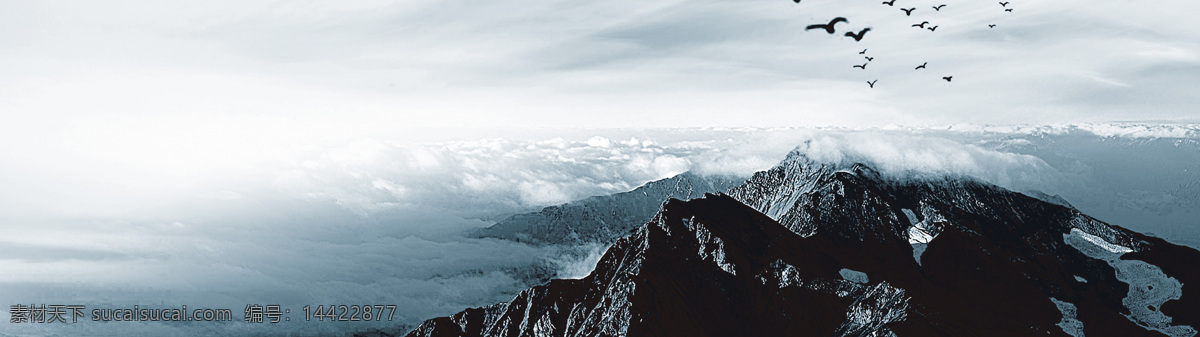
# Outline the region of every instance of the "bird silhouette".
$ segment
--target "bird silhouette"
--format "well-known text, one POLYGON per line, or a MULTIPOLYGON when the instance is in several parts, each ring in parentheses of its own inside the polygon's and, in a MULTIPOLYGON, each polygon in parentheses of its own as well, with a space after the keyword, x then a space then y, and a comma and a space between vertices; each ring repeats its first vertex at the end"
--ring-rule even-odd
POLYGON ((993 28, 997 25, 993 24, 989 24, 989 26, 988 24, 989 28, 993 28))
POLYGON ((926 21, 922 21, 924 22, 917 24, 913 24, 912 27, 926 28, 924 26, 931 22, 926 21))
POLYGON ((867 59, 869 61, 873 61, 873 57, 865 57, 865 59, 867 59))
POLYGON ((906 9, 904 8, 899 9, 903 11, 906 13, 906 16, 911 16, 912 11, 913 11, 917 8, 913 8, 906 9))
POLYGON ((863 29, 857 33, 858 34, 852 32, 848 32, 843 35, 854 38, 856 42, 861 40, 865 34, 867 32, 871 30, 872 29, 868 27, 863 29))
POLYGON ((861 65, 853 65, 852 67, 856 68, 860 68, 865 70, 865 66, 866 67, 868 63, 865 63, 861 65))
POLYGON ((999 2, 999 4, 1003 7, 1004 7, 1008 4, 1010 3, 1008 2, 999 2))
POLYGON ((807 26, 806 30, 820 29, 824 29, 828 34, 834 34, 835 30, 834 25, 840 22, 844 22, 848 23, 847 19, 843 17, 836 17, 827 24, 815 24, 807 26))
POLYGON ((933 26, 931 27, 926 28, 931 31, 935 31, 939 26, 933 26))
POLYGON ((864 49, 864 50, 858 53, 859 54, 865 54, 867 50, 868 49, 864 49))
POLYGON ((1011 8, 1009 8, 1004 10, 1007 12, 1011 12, 1014 10, 1011 8))
POLYGON ((867 81, 868 85, 869 83, 870 88, 873 88, 874 84, 879 80, 877 79, 873 81, 867 81))
POLYGON ((947 6, 946 4, 940 4, 942 5, 934 6, 932 7, 936 10, 934 11, 940 11, 940 9, 947 6))
POLYGON ((944 77, 941 77, 948 82, 950 82, 951 81, 953 76, 948 76, 944 77))
POLYGON ((799 3, 802 1, 800 0, 794 0, 795 3, 799 3))
POLYGON ((915 70, 923 69, 927 67, 926 66, 928 62, 924 62, 923 64, 916 67, 915 70))
POLYGON ((893 6, 896 0, 890 0, 892 1, 887 1, 881 3, 889 6, 893 6))

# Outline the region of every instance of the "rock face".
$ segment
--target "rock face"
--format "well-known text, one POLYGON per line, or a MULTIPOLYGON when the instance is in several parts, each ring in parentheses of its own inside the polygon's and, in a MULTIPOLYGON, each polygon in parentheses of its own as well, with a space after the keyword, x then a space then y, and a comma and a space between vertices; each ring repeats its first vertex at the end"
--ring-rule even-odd
POLYGON ((648 223, 614 243, 587 278, 555 281, 520 292, 511 302, 486 309, 469 309, 452 317, 428 320, 409 336, 1031 336, 1193 336, 1200 322, 1200 252, 1097 221, 1072 209, 967 179, 905 180, 884 177, 867 166, 817 164, 795 153, 777 167, 758 174, 725 194, 710 194, 701 199, 668 201, 648 223))
POLYGON ((504 303, 482 308, 471 308, 458 313, 450 317, 441 317, 425 321, 406 336, 436 337, 443 336, 479 336, 483 330, 495 324, 500 315, 504 313, 505 307, 504 303))
POLYGON ((671 198, 686 200, 702 196, 706 193, 722 192, 741 183, 744 179, 720 176, 705 176, 686 172, 673 177, 650 182, 629 192, 593 197, 557 206, 547 207, 538 212, 514 215, 476 233, 479 237, 492 237, 537 244, 576 244, 598 242, 607 244, 627 235, 635 229, 650 220, 659 210, 663 202, 671 198))

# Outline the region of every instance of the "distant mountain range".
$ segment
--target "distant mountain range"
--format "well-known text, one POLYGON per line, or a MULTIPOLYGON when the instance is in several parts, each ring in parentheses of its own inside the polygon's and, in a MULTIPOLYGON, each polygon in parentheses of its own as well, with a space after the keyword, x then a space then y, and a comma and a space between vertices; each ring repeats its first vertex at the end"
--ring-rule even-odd
POLYGON ((610 195, 593 197, 561 205, 547 207, 538 212, 514 215, 476 233, 480 237, 493 237, 535 244, 576 244, 597 242, 610 243, 626 235, 651 219, 659 210, 662 203, 669 199, 687 200, 700 197, 707 193, 723 192, 741 183, 745 180, 726 176, 707 176, 686 172, 676 176, 647 183, 631 191, 610 195))
MULTIPOLYGON (((589 276, 579 279, 560 279, 523 291, 510 302, 425 321, 407 336, 902 336, 1194 336, 1200 324, 1200 251, 1103 223, 1076 210, 964 177, 910 180, 890 178, 862 164, 845 166, 814 162, 795 152, 781 163, 723 192, 688 201, 679 200, 699 195, 696 186, 673 188, 681 183, 658 184, 654 191, 686 191, 662 205, 646 223, 614 242, 589 276)), ((505 220, 484 234, 542 242, 599 241, 622 232, 625 225, 611 226, 640 217, 645 207, 617 195, 544 210, 525 221, 505 220), (605 203, 633 207, 625 211, 597 212, 605 203), (563 219, 584 219, 567 226, 551 225, 563 219)))

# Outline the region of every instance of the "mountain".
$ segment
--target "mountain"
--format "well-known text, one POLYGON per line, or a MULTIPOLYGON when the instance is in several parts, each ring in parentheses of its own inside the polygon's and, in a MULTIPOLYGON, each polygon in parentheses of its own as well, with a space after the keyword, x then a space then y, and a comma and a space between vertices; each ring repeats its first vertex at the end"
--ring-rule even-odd
POLYGON ((1136 137, 1104 136, 1080 130, 1056 132, 1035 132, 1025 135, 1014 135, 977 141, 978 146, 1004 152, 1024 154, 1037 157, 1064 175, 1064 179, 1042 188, 1051 189, 1071 201, 1072 205, 1095 217, 1142 232, 1151 232, 1177 243, 1200 249, 1200 180, 1200 133, 1190 130, 1185 133, 1145 126, 1116 129, 1123 132, 1167 133, 1165 137, 1136 137))
POLYGON ((614 243, 587 278, 554 280, 521 292, 509 303, 427 321, 408 336, 756 336, 779 335, 828 336, 1194 336, 1200 320, 1200 252, 1104 223, 1075 210, 963 177, 901 178, 885 176, 867 166, 816 163, 794 152, 784 162, 753 177, 728 192, 688 201, 670 199, 648 223, 614 243))
POLYGON ((476 233, 480 237, 492 237, 538 244, 575 244, 593 242, 610 243, 623 236, 650 220, 660 208, 663 202, 671 198, 686 200, 715 192, 725 191, 745 180, 723 176, 707 176, 686 172, 676 176, 647 183, 631 191, 610 195, 593 197, 561 205, 547 207, 538 212, 513 215, 476 233))

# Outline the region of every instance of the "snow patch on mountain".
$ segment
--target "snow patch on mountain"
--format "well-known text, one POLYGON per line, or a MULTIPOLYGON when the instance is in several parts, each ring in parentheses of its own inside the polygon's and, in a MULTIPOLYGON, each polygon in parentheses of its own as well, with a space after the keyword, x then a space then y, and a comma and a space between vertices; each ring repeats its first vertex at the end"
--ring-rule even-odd
POLYGON ((858 271, 847 268, 843 268, 839 270, 839 273, 843 279, 852 282, 865 284, 870 282, 867 274, 863 272, 858 271))
POLYGON ((1078 233, 1076 236, 1094 245, 1111 253, 1116 253, 1121 254, 1134 251, 1140 251, 1145 244, 1145 242, 1130 235, 1129 231, 1120 231, 1115 228, 1088 216, 1080 214, 1071 219, 1069 225, 1072 229, 1072 233, 1078 233))
POLYGON ((1112 253, 1122 254, 1134 251, 1131 248, 1107 242, 1103 239, 1094 235, 1089 234, 1077 228, 1073 228, 1071 231, 1071 235, 1077 236, 1096 246, 1112 253))
POLYGON ((1111 243, 1095 235, 1090 234, 1078 228, 1072 228, 1070 233, 1064 234, 1064 242, 1090 257, 1104 261, 1116 270, 1116 279, 1129 285, 1129 290, 1122 303, 1130 312, 1126 317, 1139 325, 1174 337, 1195 335, 1198 331, 1188 326, 1171 326, 1172 318, 1159 311, 1164 302, 1181 299, 1182 294, 1182 285, 1177 279, 1168 276, 1157 266, 1138 260, 1129 260, 1121 259, 1122 255, 1134 251, 1131 248, 1111 243))
POLYGON ((1196 335, 1196 330, 1187 326, 1171 326, 1172 318, 1163 314, 1159 309, 1163 303, 1172 300, 1178 300, 1182 295, 1182 285, 1176 278, 1166 276, 1157 266, 1141 261, 1113 259, 1108 261, 1117 271, 1116 276, 1118 280, 1129 284, 1129 294, 1121 301, 1131 312, 1129 318, 1140 325, 1162 332, 1170 336, 1192 336, 1196 335))
POLYGON ((1056 306, 1063 316, 1062 319, 1058 325, 1062 328, 1064 332, 1073 337, 1084 337, 1084 323, 1077 319, 1077 309, 1075 305, 1071 303, 1059 300, 1056 298, 1051 297, 1050 299, 1056 306))
POLYGON ((911 209, 905 208, 902 211, 908 220, 910 224, 915 226, 919 221, 919 219, 916 215, 911 209))
POLYGON ((944 216, 938 213, 931 207, 922 201, 920 205, 921 216, 918 216, 913 210, 906 208, 902 209, 902 212, 908 220, 910 226, 907 231, 909 244, 912 246, 914 259, 919 265, 921 262, 921 257, 930 242, 937 237, 942 227, 948 223, 944 216))

